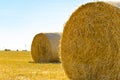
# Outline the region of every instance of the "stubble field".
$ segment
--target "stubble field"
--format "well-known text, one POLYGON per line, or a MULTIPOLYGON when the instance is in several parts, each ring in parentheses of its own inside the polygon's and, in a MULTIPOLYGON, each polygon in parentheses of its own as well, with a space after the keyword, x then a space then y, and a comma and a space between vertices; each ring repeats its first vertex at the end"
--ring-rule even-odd
POLYGON ((43 63, 45 64, 34 63, 31 57, 31 56, 30 52, 20 51, 0 51, 0 80, 68 80, 61 65, 61 63, 43 63))

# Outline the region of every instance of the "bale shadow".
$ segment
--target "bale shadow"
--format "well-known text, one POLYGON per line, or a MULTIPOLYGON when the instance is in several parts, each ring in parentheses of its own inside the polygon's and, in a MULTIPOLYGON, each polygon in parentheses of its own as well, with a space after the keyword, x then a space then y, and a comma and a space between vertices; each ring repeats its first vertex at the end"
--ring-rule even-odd
POLYGON ((27 63, 34 64, 60 64, 62 62, 58 62, 57 60, 57 62, 53 61, 55 62, 50 61, 52 62, 38 62, 30 61, 27 63))

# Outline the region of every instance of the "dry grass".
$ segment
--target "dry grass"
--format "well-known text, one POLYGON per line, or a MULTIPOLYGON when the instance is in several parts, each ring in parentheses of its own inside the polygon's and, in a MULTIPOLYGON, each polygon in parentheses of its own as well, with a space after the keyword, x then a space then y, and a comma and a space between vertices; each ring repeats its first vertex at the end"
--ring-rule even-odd
POLYGON ((32 42, 31 49, 31 53, 32 57, 35 62, 41 62, 39 63, 44 62, 58 62, 59 60, 58 52, 59 48, 59 42, 61 35, 62 34, 56 33, 40 33, 36 35, 35 36, 32 42))
POLYGON ((32 62, 30 61, 32 61, 31 57, 30 52, 23 52, 7 51, 9 52, 0 51, 0 80, 68 80, 65 75, 60 63, 52 64, 54 63, 44 64, 39 64, 32 62))
POLYGON ((90 3, 83 5, 76 10, 71 16, 69 20, 67 22, 64 28, 63 35, 62 33, 61 48, 61 61, 65 71, 68 76, 71 80, 120 80, 120 69, 119 71, 120 66, 118 62, 119 62, 120 50, 120 12, 119 8, 117 8, 109 4, 102 2, 92 2, 94 3, 90 3))

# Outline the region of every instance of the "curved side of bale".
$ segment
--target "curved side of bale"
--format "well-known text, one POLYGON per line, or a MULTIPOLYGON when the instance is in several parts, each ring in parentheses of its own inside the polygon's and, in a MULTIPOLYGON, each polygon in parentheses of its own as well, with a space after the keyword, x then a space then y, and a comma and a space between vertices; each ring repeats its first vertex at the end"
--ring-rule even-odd
POLYGON ((117 63, 119 63, 120 49, 120 12, 119 8, 113 6, 107 3, 101 2, 95 2, 91 3, 88 3, 80 7, 72 14, 70 18, 65 25, 64 30, 62 35, 61 44, 61 51, 60 53, 62 65, 68 77, 72 80, 120 80, 120 69, 119 71, 120 65, 117 63))
POLYGON ((36 35, 35 36, 32 42, 31 49, 31 53, 32 57, 35 62, 41 62, 39 63, 44 62, 50 62, 51 56, 52 58, 51 51, 51 45, 49 40, 46 36, 45 34, 41 33, 36 35))
POLYGON ((117 7, 120 7, 120 1, 105 1, 117 7))
POLYGON ((60 43, 61 33, 46 33, 45 35, 47 36, 49 40, 51 45, 52 57, 51 61, 54 62, 58 62, 59 60, 59 54, 58 56, 59 51, 59 47, 60 43))
POLYGON ((59 48, 59 42, 61 35, 58 33, 42 33, 35 35, 35 36, 32 42, 31 49, 31 53, 32 57, 35 62, 41 62, 39 63, 44 62, 58 62, 59 60, 58 52, 59 48))

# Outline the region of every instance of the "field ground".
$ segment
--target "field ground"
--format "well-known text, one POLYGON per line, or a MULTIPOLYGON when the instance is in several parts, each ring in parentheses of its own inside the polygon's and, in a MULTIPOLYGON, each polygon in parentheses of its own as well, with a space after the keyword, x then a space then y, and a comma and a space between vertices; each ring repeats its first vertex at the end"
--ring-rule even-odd
POLYGON ((31 56, 30 52, 18 51, 19 52, 13 51, 0 51, 0 80, 68 80, 62 68, 61 63, 43 63, 45 64, 34 63, 31 57, 31 56))

